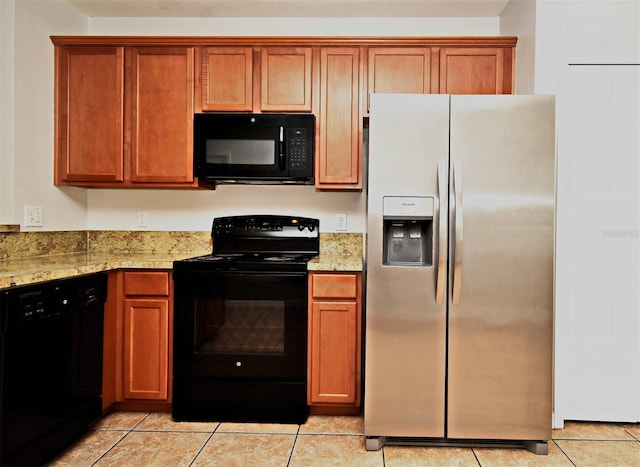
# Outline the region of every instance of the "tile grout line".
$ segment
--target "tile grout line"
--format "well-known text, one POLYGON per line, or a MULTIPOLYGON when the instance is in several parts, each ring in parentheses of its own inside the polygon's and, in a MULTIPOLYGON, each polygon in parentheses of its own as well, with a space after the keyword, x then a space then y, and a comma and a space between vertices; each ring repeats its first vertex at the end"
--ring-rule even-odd
POLYGON ((471 451, 479 467, 482 467, 482 464, 474 448, 471 448, 471 451))
POLYGON ((289 456, 286 466, 287 467, 289 467, 291 462, 292 458, 298 438, 301 429, 301 425, 299 423, 294 440, 289 456))
POLYGON ((561 447, 561 446, 556 443, 555 439, 550 440, 552 441, 571 463, 572 465, 577 466, 577 464, 571 458, 561 447))
MULTIPOLYGON (((121 441, 129 435, 131 431, 129 430, 121 437, 110 447, 103 452, 90 466, 94 466, 110 452, 115 449, 121 441)), ((115 431, 117 430, 113 430, 111 431, 115 431)), ((106 431, 108 430, 103 430, 106 431)))
POLYGON ((99 456, 90 466, 94 466, 110 452, 115 449, 118 445, 123 440, 133 432, 135 428, 141 424, 145 420, 149 417, 149 413, 147 412, 144 417, 140 420, 131 428, 127 430, 94 430, 97 431, 125 431, 125 434, 120 438, 108 449, 99 456))
POLYGON ((192 466, 201 453, 202 453, 209 442, 215 433, 219 426, 219 423, 214 430, 210 433, 208 437, 205 441, 192 460, 189 464, 189 466, 192 466))

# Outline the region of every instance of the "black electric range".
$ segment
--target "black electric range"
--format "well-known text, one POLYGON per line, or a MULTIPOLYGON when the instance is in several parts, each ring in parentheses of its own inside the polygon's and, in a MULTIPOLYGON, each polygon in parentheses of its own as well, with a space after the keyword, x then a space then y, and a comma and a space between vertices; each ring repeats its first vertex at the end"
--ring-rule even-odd
POLYGON ((172 416, 177 421, 208 421, 304 423, 308 415, 307 394, 308 275, 307 262, 319 253, 319 220, 302 217, 263 215, 215 218, 212 227, 213 250, 211 254, 174 262, 174 363, 172 416))

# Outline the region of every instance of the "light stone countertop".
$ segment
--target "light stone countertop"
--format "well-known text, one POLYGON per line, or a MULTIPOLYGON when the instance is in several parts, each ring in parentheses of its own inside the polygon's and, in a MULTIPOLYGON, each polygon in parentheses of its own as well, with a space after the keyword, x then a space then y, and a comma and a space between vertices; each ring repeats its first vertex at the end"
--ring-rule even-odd
POLYGON ((172 269, 173 261, 192 257, 198 255, 193 253, 71 253, 73 254, 44 256, 0 261, 0 289, 56 279, 60 279, 92 273, 120 269, 172 269))
MULTIPOLYGON (((123 252, 82 252, 66 254, 58 254, 8 259, 0 261, 0 289, 98 272, 120 269, 172 269, 174 261, 201 255, 207 253, 200 252, 176 252, 172 253, 150 252, 129 253, 123 252)), ((321 251, 318 257, 309 262, 308 271, 363 271, 362 248, 362 234, 324 234, 321 238, 321 251)))
POLYGON ((352 255, 334 255, 321 253, 318 257, 309 262, 307 268, 310 271, 352 271, 359 272, 363 270, 363 261, 362 256, 352 255))

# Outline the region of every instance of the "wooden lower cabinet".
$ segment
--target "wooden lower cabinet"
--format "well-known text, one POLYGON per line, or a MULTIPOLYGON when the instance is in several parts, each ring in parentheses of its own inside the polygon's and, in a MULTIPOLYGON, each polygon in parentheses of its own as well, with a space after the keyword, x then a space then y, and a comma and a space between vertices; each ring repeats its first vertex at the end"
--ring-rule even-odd
POLYGON ((171 406, 172 345, 172 282, 169 270, 125 270, 111 272, 109 294, 106 316, 113 319, 114 323, 105 323, 105 372, 103 398, 103 408, 110 406, 122 410, 144 410, 169 411, 171 406))
POLYGON ((311 272, 309 276, 309 289, 310 293, 309 310, 308 377, 308 402, 311 408, 311 413, 334 414, 356 414, 360 413, 361 397, 361 312, 362 278, 361 273, 339 273, 311 272))
POLYGON ((156 299, 135 299, 125 299, 124 316, 124 369, 123 399, 167 400, 169 391, 168 358, 169 349, 168 334, 169 313, 168 300, 160 298, 156 299))

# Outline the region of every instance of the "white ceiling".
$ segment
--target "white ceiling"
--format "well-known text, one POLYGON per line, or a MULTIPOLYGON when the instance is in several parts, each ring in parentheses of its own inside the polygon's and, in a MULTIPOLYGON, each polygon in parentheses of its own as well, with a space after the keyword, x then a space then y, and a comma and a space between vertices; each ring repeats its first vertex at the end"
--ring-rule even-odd
POLYGON ((509 0, 66 0, 88 16, 105 17, 495 17, 499 16, 509 0))

